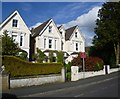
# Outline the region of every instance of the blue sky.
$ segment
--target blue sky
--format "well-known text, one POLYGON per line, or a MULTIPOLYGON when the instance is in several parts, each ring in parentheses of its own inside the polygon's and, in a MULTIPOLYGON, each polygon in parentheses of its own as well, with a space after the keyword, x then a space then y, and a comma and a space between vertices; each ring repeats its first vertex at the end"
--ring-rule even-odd
POLYGON ((20 14, 26 23, 29 28, 32 27, 34 27, 38 25, 51 18, 53 18, 53 19, 57 25, 63 24, 66 27, 64 28, 68 28, 74 25, 79 25, 81 31, 85 37, 86 39, 86 45, 90 45, 91 44, 91 40, 94 35, 94 33, 93 29, 95 26, 95 21, 97 17, 97 13, 98 11, 101 7, 103 3, 104 2, 3 2, 2 5, 2 21, 6 19, 10 14, 16 10, 17 10, 21 13, 20 14))

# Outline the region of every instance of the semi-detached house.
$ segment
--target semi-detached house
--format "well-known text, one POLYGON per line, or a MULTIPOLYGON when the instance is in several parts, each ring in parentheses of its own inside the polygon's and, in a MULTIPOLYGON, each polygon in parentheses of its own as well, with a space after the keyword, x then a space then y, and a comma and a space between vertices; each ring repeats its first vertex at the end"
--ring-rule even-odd
MULTIPOLYGON (((32 28, 31 33, 32 31, 32 37, 34 40, 34 46, 32 50, 34 50, 34 53, 36 53, 36 50, 37 48, 41 50, 48 56, 50 50, 51 52, 51 49, 54 53, 57 49, 57 51, 63 51, 64 53, 64 57, 66 57, 66 62, 70 61, 75 57, 77 56, 79 52, 85 52, 85 40, 81 32, 80 31, 78 26, 74 26, 65 30, 64 26, 62 25, 58 27, 57 26, 54 21, 53 19, 50 19, 46 21, 42 23, 42 24, 35 28, 32 28)), ((56 58, 55 52, 54 55, 56 58)))

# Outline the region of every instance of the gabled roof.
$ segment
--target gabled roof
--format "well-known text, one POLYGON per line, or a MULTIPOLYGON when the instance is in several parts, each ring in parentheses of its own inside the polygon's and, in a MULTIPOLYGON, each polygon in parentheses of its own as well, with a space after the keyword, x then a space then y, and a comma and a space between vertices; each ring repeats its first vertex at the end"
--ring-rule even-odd
MULTIPOLYGON (((3 21, 1 25, 0 23, 0 29, 1 29, 13 18, 17 15, 20 16, 21 19, 24 23, 26 28, 30 31, 29 29, 26 24, 17 10, 15 10, 12 14, 3 21)), ((31 33, 32 32, 30 32, 30 33, 31 33)))
POLYGON ((58 30, 63 26, 61 25, 57 27, 58 29, 58 30))
POLYGON ((0 24, 0 28, 2 28, 12 19, 15 15, 19 14, 17 10, 15 10, 11 15, 0 24))
POLYGON ((39 34, 44 28, 44 27, 52 20, 50 19, 46 21, 37 27, 31 30, 32 33, 34 33, 33 36, 34 37, 38 36, 39 34))
POLYGON ((61 26, 57 27, 59 31, 62 27, 64 30, 65 30, 63 25, 59 25, 61 26))
POLYGON ((70 38, 77 26, 73 26, 73 27, 67 29, 65 35, 65 40, 69 40, 70 38))

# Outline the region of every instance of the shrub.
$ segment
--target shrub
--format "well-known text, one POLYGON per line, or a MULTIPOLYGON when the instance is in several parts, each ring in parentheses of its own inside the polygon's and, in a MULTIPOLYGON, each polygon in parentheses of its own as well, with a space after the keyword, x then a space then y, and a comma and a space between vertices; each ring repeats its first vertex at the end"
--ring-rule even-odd
POLYGON ((24 51, 25 52, 19 52, 21 53, 17 56, 23 60, 26 60, 27 58, 28 53, 24 51))
MULTIPOLYGON (((103 60, 97 57, 86 57, 85 60, 85 71, 97 71, 103 69, 103 64, 104 66, 103 60)), ((78 57, 73 59, 72 61, 72 65, 77 66, 82 66, 82 60, 79 55, 78 57)))
POLYGON ((67 70, 67 72, 71 72, 71 67, 72 65, 70 61, 67 65, 66 63, 65 66, 67 70))
POLYGON ((54 59, 52 58, 54 58, 52 49, 49 53, 49 61, 52 62, 53 62, 54 59))
POLYGON ((43 52, 39 49, 37 47, 37 54, 34 55, 34 57, 38 63, 43 63, 43 62, 46 57, 47 56, 43 53, 45 52, 43 52))
POLYGON ((56 52, 57 56, 57 62, 60 63, 58 62, 63 63, 64 62, 63 58, 64 60, 64 53, 61 51, 57 52, 59 51, 56 52))
POLYGON ((96 71, 104 69, 103 68, 103 64, 104 66, 103 60, 97 57, 87 57, 85 60, 85 70, 88 71, 96 71))
POLYGON ((64 66, 60 63, 32 63, 25 61, 13 56, 2 56, 2 61, 3 59, 2 63, 5 67, 6 71, 10 73, 11 77, 15 77, 26 76, 36 75, 47 74, 57 74, 61 72, 61 68, 64 66))

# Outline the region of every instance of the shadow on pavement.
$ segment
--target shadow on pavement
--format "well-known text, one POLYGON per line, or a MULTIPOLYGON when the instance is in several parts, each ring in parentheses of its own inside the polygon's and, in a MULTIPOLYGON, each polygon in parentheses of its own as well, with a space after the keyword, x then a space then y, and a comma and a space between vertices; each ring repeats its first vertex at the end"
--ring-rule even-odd
POLYGON ((2 98, 0 99, 18 99, 16 95, 8 93, 2 93, 2 98))

